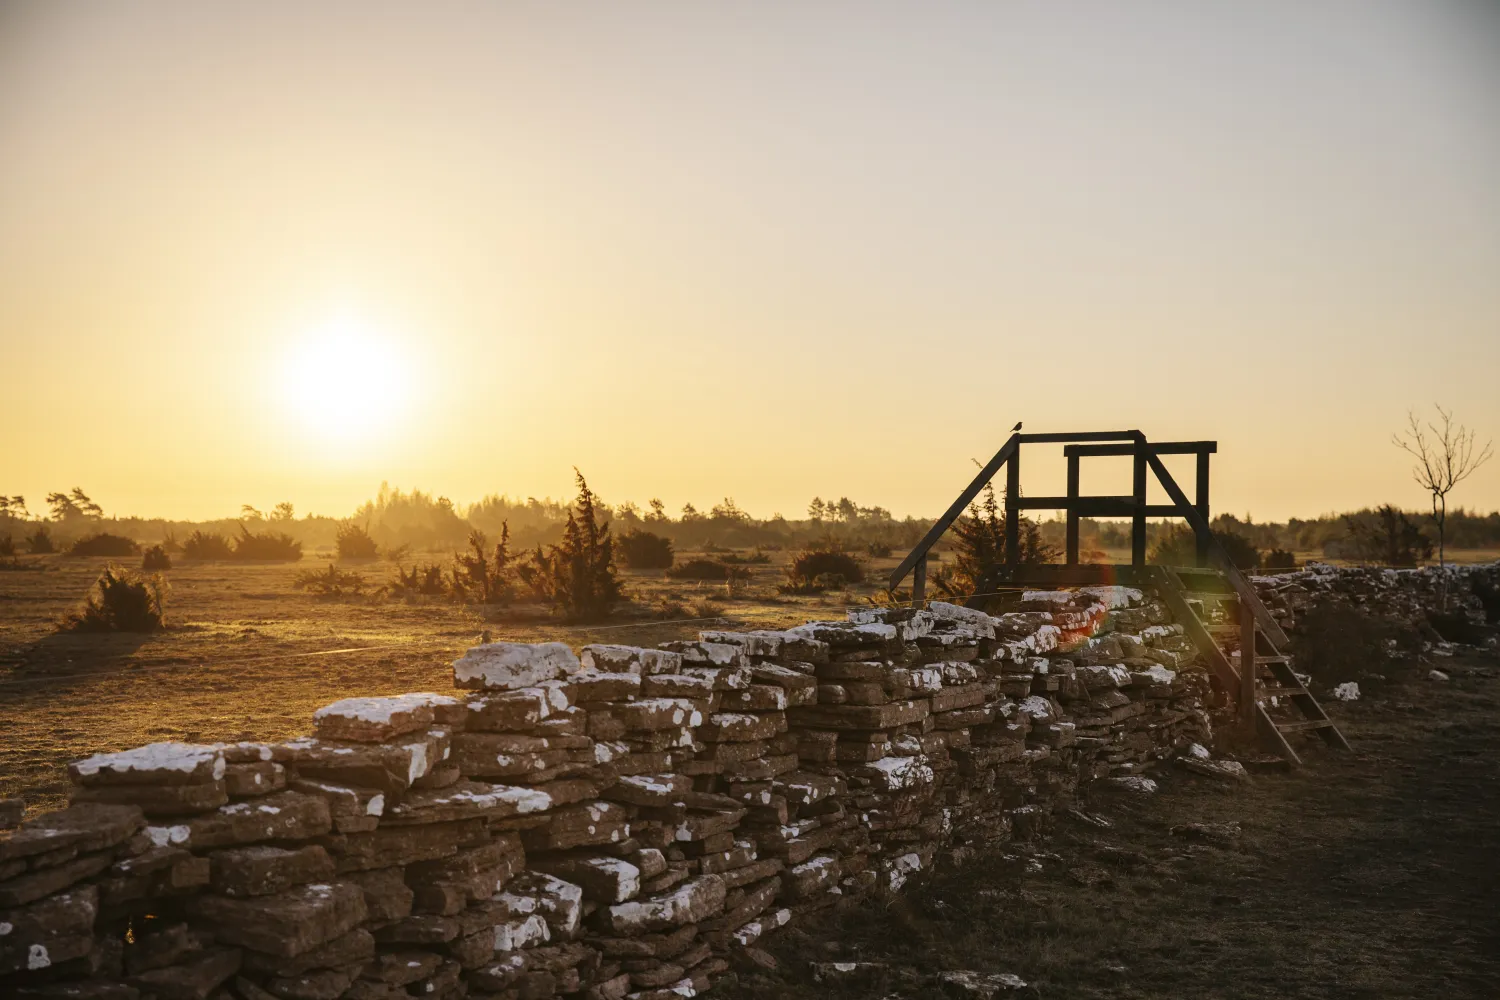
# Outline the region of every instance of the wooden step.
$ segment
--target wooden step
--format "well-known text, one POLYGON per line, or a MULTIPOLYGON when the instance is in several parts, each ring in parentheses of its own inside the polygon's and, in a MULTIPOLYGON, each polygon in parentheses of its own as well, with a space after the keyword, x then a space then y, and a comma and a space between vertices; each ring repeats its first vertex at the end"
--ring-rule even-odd
POLYGON ((1277 652, 1288 641, 1277 621, 1266 610, 1253 590, 1233 572, 1212 574, 1153 567, 1159 593, 1220 682, 1231 693, 1240 691, 1245 669, 1251 670, 1260 689, 1254 693, 1253 715, 1256 732, 1262 743, 1294 767, 1302 762, 1287 738, 1287 733, 1313 732, 1329 745, 1348 750, 1347 740, 1292 670, 1289 656, 1277 652), (1317 717, 1278 723, 1267 711, 1271 698, 1287 697, 1302 715, 1317 717), (1231 613, 1229 621, 1214 621, 1208 611, 1230 612, 1247 606, 1255 611, 1254 644, 1241 628, 1238 613, 1231 613), (1201 589, 1223 584, 1227 580, 1235 587, 1232 592, 1201 589), (1244 657, 1225 648, 1240 645, 1248 651, 1244 657), (1257 656, 1256 643, 1271 651, 1257 656))
POLYGON ((1310 719, 1286 722, 1279 721, 1275 723, 1277 729, 1282 733, 1308 731, 1333 727, 1334 723, 1329 719, 1323 718, 1321 719, 1310 719))
MULTIPOLYGON (((1256 667, 1290 667, 1291 656, 1283 654, 1263 654, 1255 656, 1254 660, 1256 667)), ((1240 650, 1235 650, 1228 654, 1230 658, 1235 664, 1239 664, 1243 659, 1240 650)))
POLYGON ((1305 688, 1298 686, 1264 685, 1257 692, 1257 697, 1289 697, 1308 694, 1305 688))

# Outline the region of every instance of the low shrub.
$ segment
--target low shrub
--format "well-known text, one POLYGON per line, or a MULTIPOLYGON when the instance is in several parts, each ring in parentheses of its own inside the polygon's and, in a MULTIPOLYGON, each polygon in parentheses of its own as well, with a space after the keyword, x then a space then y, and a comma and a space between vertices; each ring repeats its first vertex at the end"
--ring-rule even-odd
POLYGON ((621 535, 617 541, 618 554, 626 567, 633 569, 667 569, 673 566, 674 558, 673 544, 670 539, 648 531, 632 530, 621 535))
POLYGON ((1484 610, 1486 622, 1490 624, 1500 624, 1500 587, 1476 576, 1472 581, 1472 589, 1484 610))
POLYGON ((1295 569, 1297 565, 1295 554, 1279 548, 1273 548, 1270 552, 1263 554, 1261 561, 1261 568, 1267 570, 1288 570, 1295 569))
POLYGON ((142 570, 147 571, 156 571, 170 569, 172 564, 170 557, 162 545, 153 545, 144 552, 142 560, 142 570))
POLYGON ((694 618, 701 619, 722 619, 724 612, 722 607, 709 601, 703 600, 694 603, 690 610, 694 618))
POLYGON ((863 570, 858 560, 848 553, 833 549, 805 550, 797 555, 786 571, 787 583, 777 589, 783 594, 815 594, 830 590, 839 590, 863 580, 863 570))
MULTIPOLYGON (((1153 564, 1176 567, 1190 567, 1196 565, 1197 558, 1196 535, 1190 527, 1178 525, 1158 540, 1149 553, 1148 561, 1153 564)), ((1232 531, 1216 530, 1214 534, 1237 568, 1248 571, 1259 567, 1261 556, 1257 547, 1247 538, 1232 531)))
POLYGON ((13 538, 8 534, 0 538, 0 558, 14 558, 17 554, 17 549, 13 538))
POLYGON ((537 595, 550 603, 571 622, 590 622, 605 618, 622 597, 614 561, 614 541, 607 521, 599 521, 597 500, 580 471, 574 468, 579 495, 568 509, 561 543, 544 547, 540 543, 530 554, 529 560, 516 566, 517 575, 537 595))
POLYGON ((338 524, 336 538, 336 547, 340 560, 372 560, 378 558, 379 548, 375 540, 370 534, 365 526, 349 521, 338 524))
POLYGON ((1388 676, 1397 665, 1393 655, 1402 640, 1419 642, 1419 636, 1404 635, 1380 618, 1348 605, 1324 602, 1299 615, 1292 646, 1295 656, 1294 665, 1299 672, 1311 675, 1317 683, 1327 688, 1349 681, 1357 681, 1364 685, 1370 672, 1388 676))
POLYGON ((409 571, 404 570, 398 565, 396 569, 396 578, 389 588, 393 596, 404 597, 427 596, 444 596, 451 590, 444 574, 443 566, 437 563, 413 564, 409 571))
POLYGON ((486 535, 477 529, 471 529, 468 540, 469 552, 455 554, 452 582, 453 595, 456 599, 485 604, 507 604, 514 595, 513 579, 516 574, 514 559, 509 547, 508 521, 502 523, 501 537, 494 548, 490 549, 486 535))
POLYGON ((881 542, 872 542, 866 546, 866 553, 873 558, 886 558, 890 557, 892 553, 892 549, 891 545, 881 542))
POLYGON ((720 561, 728 565, 758 565, 769 564, 771 556, 758 547, 749 554, 744 556, 735 553, 731 553, 720 557, 720 561))
POLYGON ((226 560, 234 558, 234 551, 229 542, 221 533, 207 533, 196 529, 182 546, 184 558, 203 561, 226 560))
POLYGON ((681 600, 679 596, 669 596, 658 601, 652 609, 655 617, 660 621, 678 621, 692 617, 692 612, 681 600))
POLYGON ((1432 557, 1434 546, 1418 525, 1394 505, 1384 504, 1373 511, 1342 515, 1346 532, 1345 544, 1333 546, 1342 555, 1351 547, 1355 557, 1367 562, 1399 567, 1413 567, 1432 557))
POLYGON ((116 557, 136 555, 139 551, 139 546, 133 540, 120 536, 103 532, 83 537, 73 542, 68 551, 69 556, 97 556, 116 557))
POLYGON ((735 568, 720 561, 698 558, 679 564, 667 570, 666 576, 673 579, 709 581, 726 581, 740 572, 735 568))
POLYGON ((304 570, 296 574, 293 581, 293 587, 307 591, 317 597, 331 599, 362 595, 366 585, 364 577, 358 573, 342 570, 335 564, 330 563, 324 571, 304 570))
POLYGON ((300 561, 302 557, 302 543, 283 533, 271 531, 259 533, 251 533, 245 526, 240 525, 241 535, 235 540, 233 556, 236 560, 249 561, 286 562, 300 561))
POLYGON ((168 587, 159 574, 145 578, 112 564, 104 570, 87 595, 83 607, 65 619, 63 626, 65 630, 89 632, 129 632, 140 633, 157 631, 164 627, 164 610, 168 587))
POLYGON ((56 546, 52 537, 46 526, 39 526, 26 540, 28 554, 49 554, 56 551, 56 546))

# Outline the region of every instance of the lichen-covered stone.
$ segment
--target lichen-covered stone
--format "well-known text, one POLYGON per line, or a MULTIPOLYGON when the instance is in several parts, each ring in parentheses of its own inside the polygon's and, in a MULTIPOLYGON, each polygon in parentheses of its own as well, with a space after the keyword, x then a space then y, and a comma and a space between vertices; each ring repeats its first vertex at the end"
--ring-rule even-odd
POLYGON ((715 875, 704 875, 684 883, 672 892, 653 898, 619 903, 608 908, 607 919, 612 932, 623 935, 641 934, 703 921, 723 909, 727 890, 722 879, 715 875))
POLYGON ((207 922, 221 941, 284 957, 293 957, 344 934, 358 926, 367 916, 363 894, 359 887, 347 882, 309 884, 271 896, 237 899, 208 895, 195 897, 189 905, 195 916, 207 922))
POLYGON ((314 714, 315 732, 320 738, 366 742, 382 742, 410 732, 424 729, 433 724, 436 704, 455 705, 459 702, 453 697, 427 693, 413 693, 389 697, 357 697, 340 700, 317 710, 314 714))
POLYGON ((541 682, 563 678, 577 672, 581 668, 578 658, 566 644, 558 642, 532 644, 508 642, 495 642, 471 648, 453 664, 455 686, 462 688, 479 688, 491 690, 514 690, 531 687, 541 682))
POLYGON ((221 747, 172 742, 161 742, 115 753, 99 754, 70 764, 67 771, 75 783, 88 787, 123 785, 165 785, 196 784, 223 779, 226 764, 221 747))

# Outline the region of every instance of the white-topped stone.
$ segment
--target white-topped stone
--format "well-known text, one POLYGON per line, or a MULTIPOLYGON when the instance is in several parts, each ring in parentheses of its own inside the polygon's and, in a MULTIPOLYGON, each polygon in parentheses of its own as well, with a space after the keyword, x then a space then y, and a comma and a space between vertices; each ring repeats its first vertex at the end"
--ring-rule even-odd
POLYGON ((532 644, 508 642, 495 642, 470 648, 453 666, 455 686, 466 688, 481 688, 493 690, 514 690, 536 686, 544 682, 561 679, 580 670, 580 660, 566 644, 558 642, 532 644))

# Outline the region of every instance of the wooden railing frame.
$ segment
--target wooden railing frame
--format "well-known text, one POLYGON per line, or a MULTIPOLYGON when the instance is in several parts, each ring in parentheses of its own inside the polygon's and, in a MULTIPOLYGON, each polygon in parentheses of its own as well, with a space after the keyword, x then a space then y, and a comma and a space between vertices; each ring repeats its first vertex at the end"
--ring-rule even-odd
POLYGON ((1199 565, 1214 564, 1220 569, 1243 605, 1251 609, 1265 634, 1279 647, 1287 643, 1286 636, 1259 599, 1252 584, 1234 564, 1209 526, 1209 456, 1217 452, 1216 441, 1150 443, 1139 429, 1125 431, 1027 434, 1013 433, 888 578, 894 592, 909 573, 913 574, 912 606, 920 607, 925 601, 926 563, 930 550, 999 471, 1006 467, 1007 568, 1013 571, 1019 567, 1019 511, 1035 509, 1063 509, 1067 515, 1066 566, 1078 567, 1078 518, 1088 516, 1128 516, 1132 518, 1132 568, 1145 567, 1145 522, 1148 517, 1183 517, 1195 533, 1199 565), (1020 445, 1030 443, 1062 443, 1068 464, 1068 494, 1063 497, 1022 497, 1020 489, 1020 445), (1079 459, 1107 455, 1133 457, 1132 496, 1079 496, 1079 459), (1162 455, 1189 454, 1196 455, 1196 498, 1191 502, 1161 460, 1162 455), (1147 504, 1148 469, 1168 493, 1171 504, 1147 504))
MULTIPOLYGON (((1145 565, 1146 518, 1180 516, 1179 504, 1146 504, 1147 471, 1150 457, 1168 454, 1195 454, 1198 458, 1197 507, 1206 520, 1208 513, 1208 456, 1218 450, 1215 441, 1149 443, 1138 429, 1121 431, 1056 433, 1013 433, 991 459, 891 574, 889 588, 894 591, 909 573, 913 575, 913 604, 920 605, 925 599, 926 561, 930 550, 1004 466, 1006 473, 1005 506, 1007 517, 1007 550, 1010 567, 1019 564, 1019 511, 1042 509, 1061 509, 1067 513, 1066 565, 1079 566, 1078 522, 1081 517, 1130 517, 1132 521, 1132 566, 1145 565), (1068 463, 1068 494, 1063 497, 1022 497, 1020 487, 1020 445, 1035 443, 1062 443, 1068 463), (1080 459, 1084 456, 1125 455, 1134 456, 1132 494, 1128 496, 1079 496, 1080 459)), ((1204 565, 1208 550, 1199 539, 1199 565, 1204 565)))

